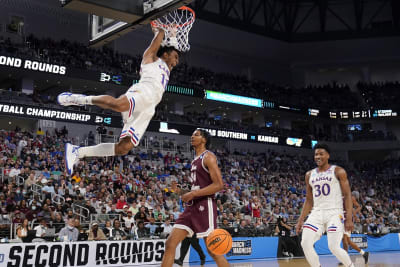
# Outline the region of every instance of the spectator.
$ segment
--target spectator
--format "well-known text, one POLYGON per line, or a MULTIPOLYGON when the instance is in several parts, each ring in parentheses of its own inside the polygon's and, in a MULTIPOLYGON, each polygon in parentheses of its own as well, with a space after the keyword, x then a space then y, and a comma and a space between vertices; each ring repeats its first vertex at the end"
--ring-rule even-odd
POLYGON ((116 209, 123 209, 125 205, 126 206, 128 207, 127 203, 125 199, 125 196, 121 195, 119 199, 116 206, 116 209))
POLYGON ((144 222, 148 222, 147 216, 148 217, 145 211, 145 207, 143 206, 142 205, 139 209, 138 213, 134 216, 135 221, 139 221, 139 220, 144 222))
POLYGON ((106 240, 107 238, 101 229, 99 229, 97 221, 92 223, 92 228, 90 230, 88 239, 89 241, 96 240, 96 241, 101 240, 106 240))
POLYGON ((144 225, 144 222, 142 221, 138 221, 137 226, 138 224, 137 232, 138 238, 146 238, 150 237, 150 231, 148 227, 147 229, 144 225))
POLYGON ((113 228, 110 220, 108 220, 107 222, 106 220, 105 226, 103 230, 104 233, 107 239, 112 240, 114 237, 114 228, 113 228))
POLYGON ((150 219, 149 217, 149 223, 144 226, 149 229, 149 232, 151 236, 155 235, 155 233, 157 226, 155 223, 155 219, 151 217, 150 219))
POLYGON ((113 235, 112 235, 114 240, 126 240, 128 236, 127 235, 125 231, 121 228, 120 221, 116 219, 115 221, 114 219, 114 224, 113 235))
POLYGON ((160 226, 163 228, 163 233, 162 231, 163 237, 167 238, 168 236, 172 231, 173 227, 170 222, 170 219, 168 218, 166 218, 164 223, 160 226))
POLYGON ((78 241, 78 237, 79 233, 78 229, 75 226, 75 220, 73 219, 69 219, 68 221, 68 225, 61 229, 60 233, 59 231, 59 236, 60 240, 65 241, 78 241))
POLYGON ((135 223, 135 219, 132 216, 132 212, 130 211, 127 212, 127 217, 123 217, 124 222, 125 226, 125 230, 128 232, 130 232, 130 230, 135 223))
POLYGON ((61 229, 65 227, 65 222, 60 213, 58 211, 56 214, 55 212, 54 220, 51 221, 51 225, 54 229, 55 227, 55 232, 58 233, 62 230, 61 229))
POLYGON ((132 213, 132 216, 135 216, 139 210, 137 207, 137 203, 135 201, 133 202, 132 203, 130 209, 129 207, 129 211, 133 212, 132 213))
POLYGON ((29 229, 30 231, 29 223, 28 219, 24 219, 22 224, 18 226, 17 231, 17 235, 19 239, 23 240, 27 237, 28 233, 29 229))
POLYGON ((42 219, 39 220, 40 224, 35 227, 34 228, 35 232, 36 230, 36 235, 34 235, 38 238, 43 238, 45 236, 47 229, 48 229, 46 220, 42 218, 42 219))

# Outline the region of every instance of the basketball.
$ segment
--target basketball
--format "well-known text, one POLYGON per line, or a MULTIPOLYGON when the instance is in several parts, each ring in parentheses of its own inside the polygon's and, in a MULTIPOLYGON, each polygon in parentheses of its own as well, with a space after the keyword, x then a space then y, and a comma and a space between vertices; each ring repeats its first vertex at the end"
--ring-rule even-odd
POLYGON ((218 255, 223 255, 227 253, 231 250, 232 246, 232 238, 231 236, 226 230, 222 229, 215 229, 207 238, 207 247, 213 254, 218 255))

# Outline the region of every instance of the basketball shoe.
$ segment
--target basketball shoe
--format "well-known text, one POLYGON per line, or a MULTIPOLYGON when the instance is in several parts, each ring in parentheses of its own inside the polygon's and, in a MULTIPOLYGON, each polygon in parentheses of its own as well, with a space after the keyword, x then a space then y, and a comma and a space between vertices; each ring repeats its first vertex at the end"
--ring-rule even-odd
POLYGON ((85 99, 86 95, 80 94, 74 94, 66 92, 62 93, 57 96, 57 100, 58 104, 65 106, 69 106, 74 105, 82 106, 86 104, 85 101, 85 99))
POLYGON ((365 260, 365 264, 368 264, 369 258, 369 252, 365 252, 363 256, 364 260, 365 260))
POLYGON ((65 146, 65 167, 69 175, 72 175, 74 165, 78 163, 79 161, 79 156, 78 152, 79 146, 75 146, 69 143, 66 143, 65 146))

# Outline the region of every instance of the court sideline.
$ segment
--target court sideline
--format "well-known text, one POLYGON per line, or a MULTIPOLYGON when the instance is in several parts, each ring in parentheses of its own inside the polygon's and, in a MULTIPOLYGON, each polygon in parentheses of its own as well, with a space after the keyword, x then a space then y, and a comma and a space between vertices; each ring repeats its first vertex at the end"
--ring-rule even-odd
MULTIPOLYGON (((351 258, 354 263, 356 267, 362 267, 366 266, 371 267, 400 267, 400 252, 384 252, 382 253, 376 253, 370 254, 370 259, 368 264, 365 264, 363 259, 361 255, 351 255, 351 258)), ((273 259, 256 260, 248 261, 230 261, 231 267, 298 267, 309 267, 309 266, 305 259, 301 258, 302 259, 283 259, 279 260, 273 259)), ((333 256, 321 256, 320 259, 322 267, 337 267, 338 263, 337 259, 333 256)), ((216 263, 207 262, 203 267, 217 267, 216 263)), ((190 264, 192 265, 185 264, 182 266, 198 267, 202 266, 198 264, 190 264)), ((178 265, 174 265, 174 267, 178 267, 178 265)))

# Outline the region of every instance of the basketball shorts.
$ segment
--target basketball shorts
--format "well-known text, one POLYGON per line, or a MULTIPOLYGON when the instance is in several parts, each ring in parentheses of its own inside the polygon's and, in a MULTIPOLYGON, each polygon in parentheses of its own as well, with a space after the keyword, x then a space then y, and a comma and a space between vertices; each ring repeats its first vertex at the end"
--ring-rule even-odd
POLYGON ((158 104, 151 92, 151 89, 146 86, 142 84, 138 83, 129 88, 125 95, 129 102, 129 110, 121 113, 123 118, 124 126, 120 135, 120 139, 129 136, 131 141, 134 146, 138 146, 140 141, 144 134, 149 124, 149 123, 155 112, 156 105, 158 104))
POLYGON ((203 238, 208 236, 217 226, 217 211, 216 202, 212 197, 208 197, 202 199, 193 201, 194 204, 186 206, 185 210, 179 217, 173 227, 176 228, 186 230, 188 233, 187 237, 192 237, 195 232, 198 238, 203 238))
POLYGON ((320 236, 327 232, 327 234, 334 233, 344 233, 344 223, 343 210, 339 209, 334 209, 332 210, 313 210, 306 221, 303 226, 303 235, 305 229, 310 230, 316 233, 320 236))

